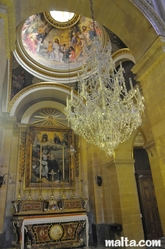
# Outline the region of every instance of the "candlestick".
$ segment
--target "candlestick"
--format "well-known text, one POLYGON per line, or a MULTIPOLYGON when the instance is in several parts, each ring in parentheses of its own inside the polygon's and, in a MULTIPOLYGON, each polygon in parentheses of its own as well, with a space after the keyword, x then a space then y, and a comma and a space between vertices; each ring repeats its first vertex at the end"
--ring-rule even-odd
POLYGON ((28 192, 28 199, 29 201, 32 200, 31 193, 31 189, 29 189, 28 192))
POLYGON ((43 200, 42 191, 42 181, 40 179, 40 186, 39 193, 38 200, 43 200))
POLYGON ((18 191, 17 200, 20 201, 21 199, 21 185, 22 179, 20 179, 19 182, 19 187, 18 191))
POLYGON ((42 159, 42 145, 40 145, 40 183, 41 181, 41 173, 42 159))
POLYGON ((65 192, 65 185, 63 181, 62 183, 62 199, 66 199, 65 192))
POLYGON ((82 83, 82 93, 84 96, 84 89, 85 91, 84 87, 84 83, 82 83))
POLYGON ((54 192, 54 183, 53 185, 54 182, 52 180, 52 186, 51 193, 50 200, 54 200, 55 199, 54 192))

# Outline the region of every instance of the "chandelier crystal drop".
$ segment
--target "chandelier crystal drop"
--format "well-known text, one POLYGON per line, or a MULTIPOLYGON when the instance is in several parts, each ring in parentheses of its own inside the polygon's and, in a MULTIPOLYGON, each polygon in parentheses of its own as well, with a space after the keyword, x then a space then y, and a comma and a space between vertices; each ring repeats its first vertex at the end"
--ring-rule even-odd
POLYGON ((133 87, 132 80, 129 80, 130 90, 127 89, 124 74, 124 70, 121 64, 118 70, 116 70, 115 63, 112 58, 112 51, 110 40, 104 48, 99 38, 96 34, 92 41, 92 52, 89 54, 88 59, 84 64, 79 72, 77 77, 79 88, 79 92, 73 96, 73 88, 71 91, 71 98, 67 100, 65 111, 68 121, 70 122, 71 126, 75 133, 83 137, 88 142, 97 145, 100 149, 104 150, 107 154, 112 155, 119 144, 127 140, 135 129, 142 124, 142 114, 144 110, 144 99, 139 90, 138 86, 133 87))

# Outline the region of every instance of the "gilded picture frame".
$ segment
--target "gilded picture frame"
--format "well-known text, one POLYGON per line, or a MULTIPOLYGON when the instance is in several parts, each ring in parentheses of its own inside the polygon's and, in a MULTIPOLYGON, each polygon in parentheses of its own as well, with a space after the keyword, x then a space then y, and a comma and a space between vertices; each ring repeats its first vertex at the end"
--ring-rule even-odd
POLYGON ((73 186, 74 179, 75 175, 74 158, 74 132, 70 129, 66 129, 36 126, 33 125, 28 127, 27 131, 26 148, 26 156, 25 179, 25 189, 43 188, 52 188, 52 186, 55 188, 60 188, 65 186, 65 188, 73 186))

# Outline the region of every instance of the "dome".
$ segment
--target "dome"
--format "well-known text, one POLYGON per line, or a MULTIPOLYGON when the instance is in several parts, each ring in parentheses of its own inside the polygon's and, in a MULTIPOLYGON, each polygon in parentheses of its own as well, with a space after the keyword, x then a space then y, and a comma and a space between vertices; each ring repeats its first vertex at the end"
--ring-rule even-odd
POLYGON ((17 48, 15 52, 15 56, 17 60, 24 68, 35 76, 43 80, 50 81, 54 81, 68 83, 75 81, 78 72, 87 59, 92 50, 92 39, 94 35, 94 24, 95 26, 96 33, 103 45, 103 46, 107 43, 108 37, 107 33, 101 25, 86 17, 67 12, 52 11, 48 12, 35 14, 27 18, 18 28, 17 34, 18 40, 17 48), (59 17, 65 18, 61 20, 59 17))

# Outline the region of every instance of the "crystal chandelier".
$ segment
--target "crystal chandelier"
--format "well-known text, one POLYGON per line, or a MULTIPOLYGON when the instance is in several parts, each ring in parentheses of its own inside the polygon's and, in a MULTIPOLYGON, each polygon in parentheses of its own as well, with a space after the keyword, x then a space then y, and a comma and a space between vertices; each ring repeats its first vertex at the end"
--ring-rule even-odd
MULTIPOLYGON (((97 35, 95 35, 92 41, 92 51, 89 55, 87 60, 82 67, 81 71, 78 72, 78 77, 79 91, 76 97, 73 98, 73 88, 71 91, 71 98, 67 100, 66 107, 65 109, 67 118, 71 125, 71 127, 75 133, 85 138, 87 142, 97 145, 100 149, 104 150, 107 154, 112 155, 115 149, 121 143, 128 139, 132 133, 142 122, 142 114, 144 110, 144 99, 141 95, 138 86, 134 87, 130 78, 129 82, 130 88, 129 92, 126 86, 124 75, 124 70, 121 64, 118 70, 116 70, 115 64, 112 58, 112 50, 110 41, 104 48, 97 35)), ((96 23, 93 17, 93 24, 95 27, 96 23)), ((92 9, 92 0, 90 0, 91 4, 91 11, 92 9)))

